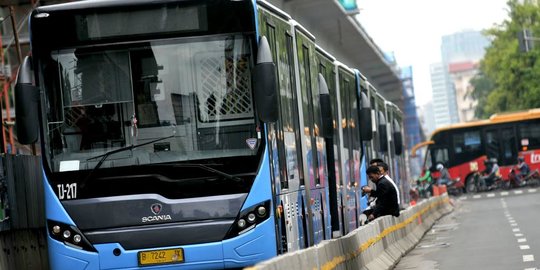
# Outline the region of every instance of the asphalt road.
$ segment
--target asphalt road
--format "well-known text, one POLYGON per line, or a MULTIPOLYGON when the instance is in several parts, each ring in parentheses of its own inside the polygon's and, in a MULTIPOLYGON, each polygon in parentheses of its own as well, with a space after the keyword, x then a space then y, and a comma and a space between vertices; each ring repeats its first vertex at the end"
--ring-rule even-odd
POLYGON ((413 250, 403 257, 394 269, 398 270, 413 269, 430 270, 434 269, 447 270, 483 269, 496 270, 526 269, 527 270, 540 269, 540 188, 522 188, 505 192, 493 192, 472 196, 471 195, 454 198, 455 210, 438 221, 413 250))

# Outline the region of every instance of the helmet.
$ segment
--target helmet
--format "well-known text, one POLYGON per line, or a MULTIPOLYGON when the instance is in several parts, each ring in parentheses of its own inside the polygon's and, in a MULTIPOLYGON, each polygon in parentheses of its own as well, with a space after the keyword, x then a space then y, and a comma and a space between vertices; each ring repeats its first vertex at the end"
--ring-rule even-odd
POLYGON ((436 167, 436 169, 440 171, 441 170, 444 168, 443 164, 441 164, 439 163, 436 167))

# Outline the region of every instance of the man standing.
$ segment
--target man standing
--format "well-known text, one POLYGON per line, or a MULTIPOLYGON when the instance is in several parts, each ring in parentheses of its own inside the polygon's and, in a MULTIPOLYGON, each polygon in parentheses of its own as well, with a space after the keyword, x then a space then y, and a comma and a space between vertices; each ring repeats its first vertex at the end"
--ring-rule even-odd
POLYGON ((370 194, 370 196, 377 198, 377 202, 368 217, 370 221, 378 217, 386 215, 392 215, 396 217, 400 216, 396 190, 394 187, 381 171, 378 166, 371 166, 367 168, 366 173, 371 181, 376 184, 376 191, 367 186, 362 187, 362 191, 370 194))

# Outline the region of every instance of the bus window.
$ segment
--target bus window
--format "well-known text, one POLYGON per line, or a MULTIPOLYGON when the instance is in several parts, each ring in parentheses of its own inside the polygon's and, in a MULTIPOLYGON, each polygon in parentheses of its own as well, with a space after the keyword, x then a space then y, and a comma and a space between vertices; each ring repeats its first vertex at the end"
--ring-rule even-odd
POLYGON ((499 158, 499 145, 498 134, 498 130, 488 130, 490 131, 486 131, 486 137, 485 135, 486 143, 486 154, 488 158, 499 158))
POLYGON ((510 165, 516 163, 517 155, 517 145, 515 132, 513 127, 509 127, 501 130, 502 146, 501 144, 502 150, 502 156, 499 165, 510 165))
POLYGON ((433 163, 432 166, 441 163, 447 166, 449 160, 448 155, 448 149, 446 148, 436 148, 431 151, 433 163))
POLYGON ((460 163, 472 160, 481 155, 481 146, 480 131, 467 131, 469 132, 457 133, 452 136, 453 142, 454 159, 460 163))
POLYGON ((525 151, 529 149, 536 149, 540 148, 540 124, 538 121, 536 122, 521 123, 519 126, 519 129, 521 137, 520 143, 521 149, 519 150, 525 151))

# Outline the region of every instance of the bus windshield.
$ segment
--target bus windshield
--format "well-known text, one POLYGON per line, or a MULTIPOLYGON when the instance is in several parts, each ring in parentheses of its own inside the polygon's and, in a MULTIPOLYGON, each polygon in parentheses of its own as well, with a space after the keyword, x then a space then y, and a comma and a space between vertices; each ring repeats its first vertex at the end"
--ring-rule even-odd
POLYGON ((250 37, 237 34, 214 37, 191 38, 94 48, 78 48, 53 51, 48 60, 42 62, 46 95, 47 118, 45 122, 47 157, 51 171, 56 172, 93 169, 98 161, 94 157, 128 146, 143 145, 126 151, 118 151, 110 155, 100 167, 105 168, 229 157, 256 155, 259 145, 259 135, 253 107, 250 72, 253 63, 250 37))

